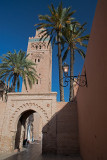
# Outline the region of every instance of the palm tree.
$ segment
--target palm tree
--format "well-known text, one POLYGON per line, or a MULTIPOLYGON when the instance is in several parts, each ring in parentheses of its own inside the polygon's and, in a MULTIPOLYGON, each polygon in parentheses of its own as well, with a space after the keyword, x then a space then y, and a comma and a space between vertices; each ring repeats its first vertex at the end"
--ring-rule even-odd
MULTIPOLYGON (((82 36, 84 32, 86 29, 84 27, 86 23, 85 23, 81 26, 77 23, 74 24, 73 25, 71 24, 66 26, 66 28, 64 28, 63 33, 63 37, 62 42, 63 46, 64 44, 66 45, 66 49, 64 53, 63 60, 65 60, 70 50, 70 76, 73 76, 73 72, 74 68, 73 70, 74 59, 74 55, 76 51, 84 58, 85 58, 85 54, 83 48, 82 50, 81 46, 83 47, 87 47, 87 44, 83 42, 88 41, 89 37, 89 35, 82 36)), ((70 95, 69 99, 70 101, 73 100, 73 80, 71 77, 70 82, 70 95)))
POLYGON ((26 53, 20 50, 17 55, 16 51, 13 52, 15 53, 8 52, 8 53, 3 55, 1 58, 2 62, 0 65, 0 80, 5 81, 7 83, 9 83, 9 87, 11 84, 12 91, 15 92, 15 89, 17 85, 17 89, 19 92, 20 84, 20 78, 22 78, 24 82, 24 84, 27 90, 27 80, 30 87, 31 88, 34 83, 36 79, 36 72, 33 66, 36 65, 31 61, 30 61, 27 59, 28 55, 26 55, 26 53))
POLYGON ((56 10, 53 5, 53 3, 50 7, 49 5, 50 16, 48 15, 39 15, 39 20, 42 20, 42 23, 37 24, 37 29, 39 29, 44 28, 44 29, 40 34, 42 35, 40 41, 41 39, 45 40, 48 37, 50 37, 48 44, 51 42, 52 42, 52 47, 54 46, 55 42, 57 42, 58 48, 58 56, 59 72, 59 79, 60 95, 60 101, 64 101, 64 97, 63 82, 63 76, 62 65, 61 48, 61 43, 60 38, 62 35, 62 30, 65 26, 67 24, 72 23, 70 22, 74 19, 71 16, 73 15, 75 11, 71 12, 71 8, 70 7, 66 8, 63 8, 62 3, 62 1, 56 10))

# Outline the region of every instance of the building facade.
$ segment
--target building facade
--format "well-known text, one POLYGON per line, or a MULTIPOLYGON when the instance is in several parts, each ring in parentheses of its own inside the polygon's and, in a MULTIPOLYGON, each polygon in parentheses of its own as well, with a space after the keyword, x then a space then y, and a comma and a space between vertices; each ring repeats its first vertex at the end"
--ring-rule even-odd
POLYGON ((51 153, 70 154, 79 153, 78 132, 77 117, 76 106, 76 102, 73 102, 71 108, 71 103, 63 102, 58 103, 56 99, 57 93, 55 92, 51 92, 51 88, 52 58, 52 51, 51 46, 52 45, 48 44, 49 37, 43 41, 42 39, 40 42, 40 34, 41 30, 37 30, 35 37, 30 37, 29 39, 27 51, 28 59, 33 61, 36 65, 35 66, 37 76, 37 80, 31 89, 27 86, 27 90, 23 84, 22 88, 22 92, 12 93, 12 92, 7 94, 7 98, 0 98, 0 115, 1 119, 0 124, 0 152, 7 152, 15 150, 23 147, 23 142, 27 137, 30 141, 35 140, 42 140, 42 153, 51 153), (28 118, 33 114, 33 119, 28 118))

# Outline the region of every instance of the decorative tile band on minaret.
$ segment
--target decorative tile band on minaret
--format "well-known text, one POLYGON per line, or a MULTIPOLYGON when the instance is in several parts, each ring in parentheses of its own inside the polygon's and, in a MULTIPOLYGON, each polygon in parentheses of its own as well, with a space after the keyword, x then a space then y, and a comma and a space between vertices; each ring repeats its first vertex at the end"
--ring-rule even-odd
MULTIPOLYGON (((29 38, 29 42, 40 42, 40 38, 29 38)), ((44 39, 46 40, 41 40, 41 42, 45 41, 43 42, 48 41, 49 41, 49 38, 44 39)))
POLYGON ((41 30, 37 30, 36 33, 35 37, 29 37, 28 43, 27 54, 29 54, 28 59, 33 61, 36 65, 35 66, 36 71, 37 71, 36 73, 38 76, 39 77, 37 81, 33 86, 31 90, 28 85, 27 90, 27 92, 24 86, 24 84, 23 83, 22 92, 35 93, 50 93, 51 91, 51 81, 52 65, 52 53, 51 44, 48 45, 49 39, 49 37, 44 40, 40 40, 40 39, 42 35, 38 34, 44 29, 41 30))

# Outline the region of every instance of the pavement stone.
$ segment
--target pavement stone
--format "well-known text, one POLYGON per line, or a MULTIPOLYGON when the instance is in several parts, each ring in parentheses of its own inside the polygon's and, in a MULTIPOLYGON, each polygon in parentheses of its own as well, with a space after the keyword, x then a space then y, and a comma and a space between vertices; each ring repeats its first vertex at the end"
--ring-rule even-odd
POLYGON ((79 157, 81 156, 76 156, 60 155, 48 154, 42 155, 41 152, 41 143, 36 143, 28 145, 28 147, 27 148, 22 150, 21 152, 8 154, 0 155, 0 160, 83 160, 79 157))

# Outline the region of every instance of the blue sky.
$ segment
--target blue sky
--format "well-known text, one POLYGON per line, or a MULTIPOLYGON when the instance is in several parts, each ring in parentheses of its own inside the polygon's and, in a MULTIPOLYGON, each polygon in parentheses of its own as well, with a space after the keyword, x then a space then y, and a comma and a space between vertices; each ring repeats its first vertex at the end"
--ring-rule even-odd
MULTIPOLYGON (((8 52, 9 51, 13 52, 15 48, 17 52, 21 49, 26 52, 28 43, 28 38, 34 36, 35 34, 35 29, 37 29, 33 26, 38 23, 39 23, 38 16, 39 14, 46 15, 44 14, 49 14, 48 5, 51 5, 52 2, 55 7, 56 8, 60 2, 60 0, 9 0, 0 0, 0 55, 1 55, 8 52)), ((62 0, 63 4, 63 8, 64 7, 72 6, 72 10, 76 10, 76 12, 74 16, 78 22, 79 21, 82 24, 87 21, 87 30, 85 34, 89 34, 91 30, 93 20, 95 12, 97 1, 98 0, 62 0)), ((57 95, 57 99, 59 102, 59 90, 58 71, 57 52, 57 48, 56 46, 53 50, 53 54, 52 59, 53 59, 52 70, 52 91, 56 91, 58 93, 57 95)), ((76 75, 80 72, 81 72, 83 64, 83 59, 77 54, 76 53, 74 68, 74 74, 76 75)), ((65 90, 65 101, 69 101, 69 87, 67 87, 63 90, 65 90)))

